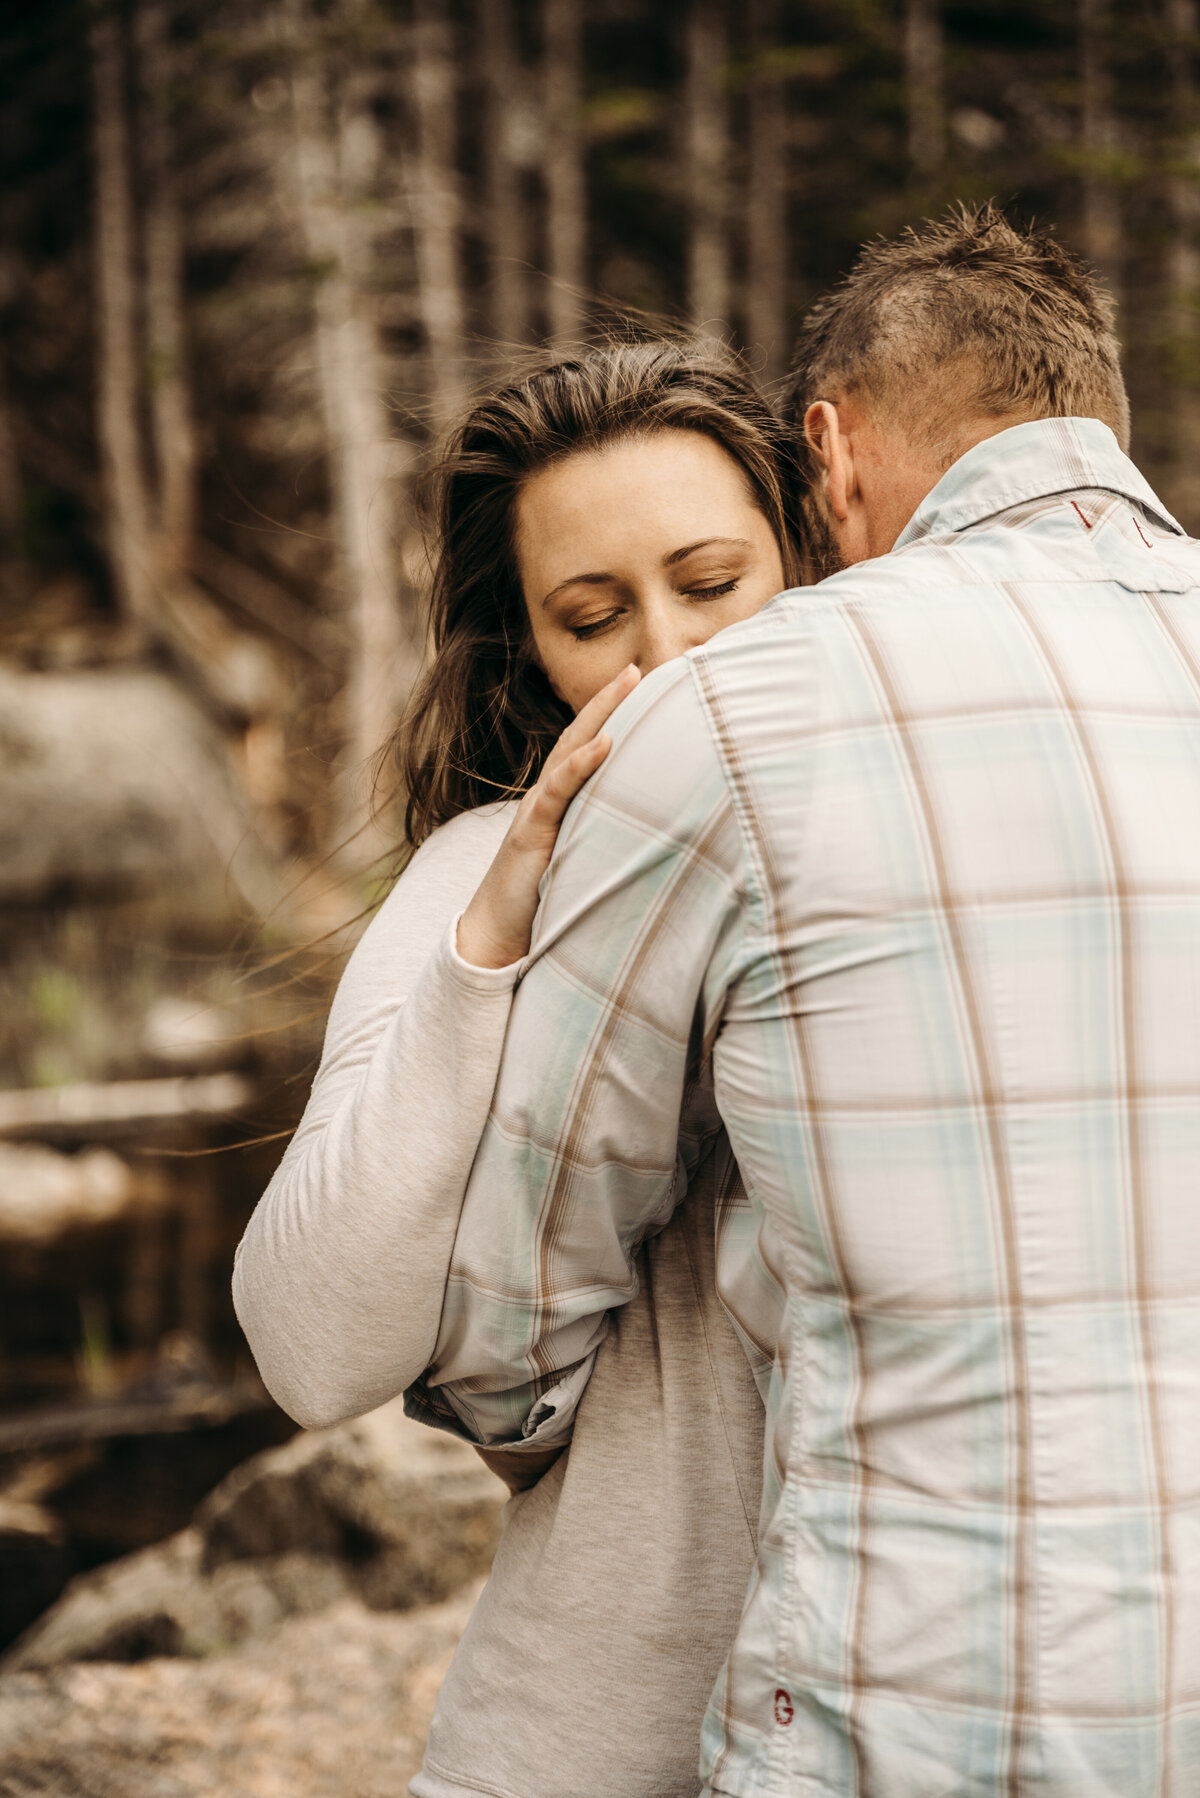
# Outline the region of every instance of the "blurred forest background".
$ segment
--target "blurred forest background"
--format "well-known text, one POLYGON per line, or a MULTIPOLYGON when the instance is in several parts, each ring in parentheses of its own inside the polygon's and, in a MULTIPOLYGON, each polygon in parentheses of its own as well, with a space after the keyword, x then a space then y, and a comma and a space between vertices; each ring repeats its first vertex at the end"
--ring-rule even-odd
POLYGON ((413 490, 430 446, 470 393, 535 344, 571 346, 632 310, 692 324, 738 342, 769 384, 782 379, 796 322, 866 240, 960 200, 996 196, 1092 256, 1118 295, 1135 423, 1135 456, 1187 527, 1200 529, 1200 115, 1196 0, 677 0, 94 0, 5 7, 0 42, 0 1555, 9 1528, 21 1566, 0 1636, 28 1620, 71 1570, 163 1533, 227 1465, 285 1428, 256 1389, 226 1296, 232 1248, 280 1145, 229 1146, 288 1126, 302 1105, 334 969, 394 844, 394 814, 370 822, 371 764, 422 664, 424 565, 413 490), (152 1448, 164 1431, 189 1429, 207 1444, 191 1483, 152 1448), (26 1522, 3 1519, 18 1468, 26 1522))

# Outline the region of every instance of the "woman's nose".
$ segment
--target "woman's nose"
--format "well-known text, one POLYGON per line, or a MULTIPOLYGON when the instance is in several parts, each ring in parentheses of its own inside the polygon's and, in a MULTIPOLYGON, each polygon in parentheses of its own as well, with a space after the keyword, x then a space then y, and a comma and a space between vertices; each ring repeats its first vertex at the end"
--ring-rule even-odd
POLYGON ((655 612, 643 617, 635 661, 642 675, 681 655, 698 640, 688 627, 689 621, 686 617, 655 612))

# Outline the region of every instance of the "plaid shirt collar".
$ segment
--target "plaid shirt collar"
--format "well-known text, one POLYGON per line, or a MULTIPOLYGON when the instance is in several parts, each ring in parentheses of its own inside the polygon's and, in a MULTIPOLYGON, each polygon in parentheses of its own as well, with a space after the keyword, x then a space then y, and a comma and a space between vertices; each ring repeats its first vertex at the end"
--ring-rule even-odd
POLYGON ((960 532, 1016 505, 1058 493, 1086 490, 1107 490, 1136 503, 1146 514, 1182 538, 1186 534, 1122 450, 1109 426, 1090 418, 1055 418, 1028 422, 1007 429, 975 445, 954 464, 922 502, 894 545, 894 552, 927 537, 960 532))

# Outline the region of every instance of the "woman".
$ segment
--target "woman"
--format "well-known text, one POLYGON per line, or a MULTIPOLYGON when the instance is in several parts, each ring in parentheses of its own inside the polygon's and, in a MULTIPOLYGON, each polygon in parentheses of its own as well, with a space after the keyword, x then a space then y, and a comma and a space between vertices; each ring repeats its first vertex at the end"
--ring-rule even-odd
MULTIPOLYGON (((432 1353, 463 1190, 488 1109, 513 988, 529 943, 538 890, 566 804, 608 752, 603 721, 645 672, 754 612, 796 576, 787 439, 738 365, 717 351, 655 343, 618 345, 549 367, 477 405, 453 439, 438 479, 433 665, 398 747, 409 790, 407 833, 418 850, 354 953, 333 1005, 322 1063, 305 1116, 244 1237, 235 1274, 236 1307, 268 1386, 288 1411, 310 1427, 360 1413, 406 1389, 416 1414, 441 1416, 436 1397, 417 1385, 432 1353)), ((491 1458, 515 1490, 493 1572, 444 1685, 416 1798, 671 1798, 696 1793, 700 1718, 738 1619, 753 1560, 761 1472, 762 1406, 746 1354, 719 1303, 715 1213, 726 1241, 750 1217, 702 1077, 680 1124, 690 1155, 690 1197, 640 1256, 640 1292, 615 1318, 580 1403, 569 1452, 539 1456, 536 1443, 491 1458)))

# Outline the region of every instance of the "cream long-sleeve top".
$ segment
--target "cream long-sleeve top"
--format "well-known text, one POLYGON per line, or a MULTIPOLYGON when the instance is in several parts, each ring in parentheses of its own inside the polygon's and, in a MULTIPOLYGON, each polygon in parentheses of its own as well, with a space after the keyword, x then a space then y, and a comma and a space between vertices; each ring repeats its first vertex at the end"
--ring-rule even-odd
MULTIPOLYGON (((444 1684, 414 1798, 691 1798, 698 1790, 698 1733, 710 1691, 737 1624, 753 1562, 762 1467, 763 1408, 747 1356, 765 1358, 736 1335, 718 1295, 714 1234, 718 1216, 727 1241, 750 1216, 726 1141, 716 1133, 694 1159, 686 1202, 639 1254, 637 1290, 566 1397, 575 1422, 571 1446, 534 1485, 512 1497, 493 1572, 444 1684)), ((417 1383, 433 1355, 463 1194, 488 1113, 518 970, 479 970, 455 951, 455 924, 509 827, 508 805, 466 813, 440 829, 417 853, 355 950, 333 1004, 321 1063, 303 1119, 240 1244, 234 1277, 235 1307, 270 1392, 302 1424, 315 1428, 370 1409, 417 1383)))

